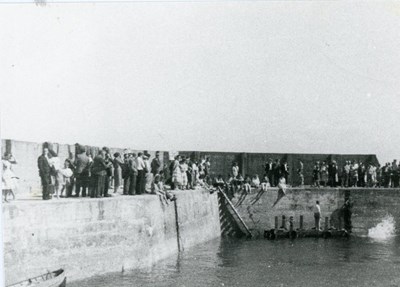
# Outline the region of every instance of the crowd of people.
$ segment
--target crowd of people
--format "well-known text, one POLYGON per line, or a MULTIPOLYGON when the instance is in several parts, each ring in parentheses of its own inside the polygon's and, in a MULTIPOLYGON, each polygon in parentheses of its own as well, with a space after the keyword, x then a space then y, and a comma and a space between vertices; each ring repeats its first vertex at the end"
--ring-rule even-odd
POLYGON ((382 167, 378 164, 376 165, 372 163, 364 163, 361 161, 352 161, 346 160, 342 168, 338 167, 337 162, 333 160, 329 163, 316 161, 313 170, 313 185, 316 187, 324 187, 328 186, 333 187, 362 187, 395 188, 399 187, 400 169, 396 159, 392 163, 387 163, 382 167))
POLYGON ((193 187, 193 181, 188 182, 187 177, 182 176, 189 169, 186 159, 182 160, 178 157, 173 163, 178 162, 178 167, 172 166, 173 170, 169 173, 165 165, 162 165, 159 152, 156 152, 155 157, 150 161, 150 155, 147 151, 136 153, 126 150, 122 155, 118 152, 111 154, 107 147, 103 147, 94 158, 87 152, 83 146, 78 146, 75 160, 66 159, 62 167, 57 155, 54 151, 44 148, 43 153, 38 159, 39 177, 40 175, 43 191, 43 199, 47 200, 53 197, 57 198, 64 197, 89 197, 93 198, 110 197, 109 190, 113 190, 113 194, 121 191, 123 195, 157 194, 164 202, 168 203, 168 200, 174 200, 174 195, 166 190, 164 186, 165 181, 169 175, 175 179, 171 181, 174 185, 172 189, 178 188, 183 189, 193 187))
POLYGON ((198 185, 205 184, 210 181, 209 173, 211 165, 209 158, 202 158, 199 162, 183 156, 178 155, 169 163, 162 164, 160 157, 160 152, 156 152, 153 160, 147 151, 136 153, 125 149, 122 155, 118 152, 111 154, 107 147, 103 147, 95 158, 82 146, 78 145, 75 160, 66 159, 62 167, 57 153, 48 148, 44 148, 43 153, 38 159, 39 175, 41 179, 44 200, 63 197, 90 197, 95 198, 110 197, 109 190, 112 189, 114 194, 121 191, 123 195, 158 194, 164 203, 175 199, 174 195, 165 188, 165 184, 169 185, 171 190, 180 190, 193 189, 198 185))
MULTIPOLYGON (((202 157, 198 160, 180 155, 175 156, 173 160, 164 163, 160 158, 160 152, 156 152, 153 159, 147 151, 135 153, 126 149, 121 155, 118 151, 112 155, 107 147, 103 147, 94 158, 83 146, 78 145, 75 159, 66 159, 62 162, 55 151, 47 147, 43 148, 43 152, 38 159, 38 168, 43 190, 42 195, 44 200, 63 197, 90 197, 95 198, 111 196, 108 191, 120 192, 124 195, 157 194, 165 202, 174 198, 173 194, 166 190, 165 185, 169 186, 171 190, 179 190, 193 189, 199 185, 203 186, 226 187, 228 196, 232 198, 237 193, 241 194, 236 204, 241 204, 253 188, 260 190, 253 200, 255 203, 269 187, 278 187, 280 192, 278 198, 284 197, 290 169, 286 161, 268 159, 263 166, 264 173, 261 179, 258 174, 250 175, 241 173, 238 163, 234 162, 228 176, 224 179, 222 175, 211 177, 211 163, 209 157, 202 157)), ((346 161, 341 169, 335 160, 329 161, 315 162, 312 171, 312 186, 317 187, 399 187, 400 175, 400 167, 396 160, 383 166, 376 165, 359 161, 346 161)), ((15 159, 11 153, 6 153, 2 159, 3 168, 2 179, 3 200, 8 201, 9 194, 15 199, 14 191, 17 187, 17 177, 12 170, 12 166, 17 163, 15 159)), ((304 163, 299 159, 297 169, 298 186, 304 186, 304 163)))

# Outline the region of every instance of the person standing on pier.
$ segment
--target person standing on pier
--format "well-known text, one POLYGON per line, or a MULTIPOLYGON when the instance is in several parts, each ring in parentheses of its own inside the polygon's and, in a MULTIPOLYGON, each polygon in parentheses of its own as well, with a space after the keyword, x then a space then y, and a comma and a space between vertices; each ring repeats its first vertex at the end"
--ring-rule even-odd
POLYGON ((138 172, 137 167, 136 154, 134 153, 130 153, 127 162, 127 170, 128 168, 126 181, 127 181, 126 193, 125 194, 131 195, 135 195, 136 193, 138 172))
POLYGON ((113 161, 111 157, 109 148, 105 147, 103 147, 104 152, 105 150, 105 155, 106 171, 107 175, 105 179, 105 187, 103 192, 103 196, 105 197, 109 197, 112 196, 108 194, 109 189, 112 183, 113 173, 113 161))
POLYGON ((92 176, 93 184, 91 196, 93 198, 97 198, 101 197, 102 194, 106 195, 107 193, 105 192, 107 172, 108 165, 106 162, 106 153, 107 153, 105 149, 102 149, 99 153, 94 159, 92 167, 92 176))
POLYGON ((136 190, 136 194, 144 194, 145 190, 145 181, 146 167, 143 158, 143 153, 141 152, 139 152, 137 157, 136 160, 136 167, 138 172, 137 179, 136 190))
POLYGON ((61 169, 61 163, 57 153, 53 150, 49 150, 51 156, 49 160, 49 163, 51 167, 51 172, 52 184, 54 188, 53 192, 55 193, 57 199, 61 198, 59 197, 62 185, 63 177, 60 171, 61 169))
POLYGON ((281 176, 280 160, 278 159, 276 159, 276 160, 273 167, 274 171, 274 178, 273 185, 274 187, 278 185, 279 184, 279 180, 281 176))
POLYGON ((323 161, 320 167, 320 184, 324 186, 322 187, 326 187, 328 182, 328 167, 325 161, 323 161))
POLYGON ((196 186, 198 181, 198 169, 197 162, 195 161, 193 161, 191 165, 191 173, 192 173, 191 177, 192 181, 191 185, 192 189, 195 189, 196 186))
POLYGON ((398 171, 399 169, 396 158, 394 161, 393 159, 392 167, 391 178, 391 182, 392 188, 396 188, 399 187, 399 175, 398 171))
POLYGON ((350 162, 348 161, 347 160, 343 168, 342 175, 342 187, 349 187, 350 179, 350 162))
POLYGON ((180 189, 182 184, 182 175, 180 166, 180 162, 181 158, 178 154, 175 158, 174 162, 172 164, 172 186, 171 186, 173 190, 178 189, 180 189))
POLYGON ((281 176, 284 176, 286 184, 288 184, 288 181, 289 169, 288 165, 286 161, 284 161, 280 168, 281 168, 280 173, 281 176))
POLYGON ((123 195, 128 195, 130 181, 129 176, 129 160, 131 157, 131 153, 127 150, 125 150, 123 155, 124 159, 123 158, 124 163, 122 167, 122 171, 123 187, 123 195))
POLYGON ((18 179, 15 175, 12 169, 12 165, 17 163, 15 159, 11 153, 6 153, 4 157, 3 159, 2 157, 2 167, 3 165, 2 174, 2 192, 4 196, 4 201, 8 203, 7 196, 8 194, 12 194, 13 200, 15 200, 15 196, 14 191, 17 187, 17 183, 16 180, 18 179))
POLYGON ((316 203, 313 208, 315 223, 315 228, 318 232, 320 229, 320 218, 321 214, 320 205, 319 201, 316 201, 316 203))
POLYGON ((187 189, 188 181, 187 173, 188 169, 188 164, 186 163, 186 159, 187 158, 183 157, 180 163, 181 177, 182 178, 181 187, 182 190, 186 190, 187 189))
POLYGON ((114 158, 113 162, 114 170, 114 193, 117 193, 118 190, 122 184, 122 167, 124 163, 124 162, 119 152, 115 152, 117 153, 114 153, 114 158))
POLYGON ((76 180, 75 191, 75 197, 79 197, 80 191, 82 187, 82 197, 86 197, 86 194, 89 183, 89 169, 90 163, 89 158, 86 153, 86 151, 84 147, 78 146, 78 156, 77 154, 74 166, 75 164, 75 176, 76 180))
POLYGON ((320 169, 319 162, 317 161, 314 166, 313 171, 313 184, 314 186, 319 188, 320 186, 320 169))
POLYGON ((299 161, 299 165, 297 170, 299 178, 299 186, 302 187, 304 186, 304 175, 303 171, 304 169, 304 165, 302 161, 300 159, 299 161))
POLYGON ((43 200, 47 200, 51 199, 50 196, 51 176, 51 167, 49 163, 49 148, 45 147, 41 156, 39 156, 38 161, 39 177, 40 175, 43 190, 42 192, 42 196, 43 200))
POLYGON ((161 166, 160 156, 160 152, 158 151, 156 151, 155 158, 152 160, 151 165, 151 172, 155 177, 158 173, 159 174, 161 166))
POLYGON ((328 169, 328 176, 329 178, 328 182, 330 187, 336 187, 336 184, 338 180, 337 169, 337 164, 335 160, 334 160, 329 164, 328 169))
POLYGON ((151 193, 151 188, 153 180, 153 174, 151 171, 150 154, 147 152, 145 152, 144 157, 143 157, 146 168, 145 169, 145 192, 147 193, 151 193))

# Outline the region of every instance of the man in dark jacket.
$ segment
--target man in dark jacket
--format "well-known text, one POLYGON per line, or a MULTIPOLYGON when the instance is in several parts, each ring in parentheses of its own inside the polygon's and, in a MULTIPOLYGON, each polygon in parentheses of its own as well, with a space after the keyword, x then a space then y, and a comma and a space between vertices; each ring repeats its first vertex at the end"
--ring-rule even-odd
POLYGON ((287 185, 288 183, 289 168, 288 165, 286 161, 282 163, 280 167, 280 175, 284 177, 287 185))
POLYGON ((50 198, 51 175, 51 169, 50 165, 48 161, 48 156, 49 152, 48 148, 44 148, 43 150, 43 154, 39 156, 38 161, 39 175, 41 179, 42 187, 43 187, 42 196, 43 200, 49 200, 50 198))
POLYGON ((90 162, 85 150, 83 147, 79 147, 79 153, 76 158, 75 163, 76 168, 75 171, 76 182, 75 197, 79 197, 80 191, 81 187, 82 189, 82 197, 86 197, 87 187, 88 189, 89 174, 89 170, 90 162))
POLYGON ((280 179, 281 173, 280 163, 279 159, 276 159, 274 165, 273 164, 274 174, 274 179, 273 186, 277 186, 279 182, 279 177, 280 179))
POLYGON ((154 159, 152 160, 151 165, 151 172, 153 175, 154 176, 159 173, 161 167, 160 154, 159 156, 160 152, 158 151, 157 151, 154 159))

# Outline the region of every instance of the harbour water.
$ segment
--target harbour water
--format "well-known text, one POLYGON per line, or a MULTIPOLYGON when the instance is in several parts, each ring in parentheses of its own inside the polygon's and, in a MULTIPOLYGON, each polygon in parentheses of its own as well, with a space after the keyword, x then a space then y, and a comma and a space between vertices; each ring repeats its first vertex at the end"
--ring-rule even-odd
MULTIPOLYGON (((365 237, 352 237, 348 239, 310 239, 282 240, 270 241, 261 239, 255 240, 218 239, 184 251, 177 255, 158 263, 152 267, 140 270, 120 272, 90 278, 83 281, 72 283, 68 286, 81 287, 141 286, 145 287, 180 286, 328 286, 400 286, 400 237, 392 234, 386 234, 385 236, 365 237)), ((384 232, 390 223, 385 222, 373 230, 373 234, 379 233, 381 227, 384 232)))

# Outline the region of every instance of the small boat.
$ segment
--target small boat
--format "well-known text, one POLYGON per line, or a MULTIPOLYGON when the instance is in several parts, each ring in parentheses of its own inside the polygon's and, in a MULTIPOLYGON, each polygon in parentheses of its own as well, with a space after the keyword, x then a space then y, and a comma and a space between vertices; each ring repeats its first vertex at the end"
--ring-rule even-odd
POLYGON ((66 278, 65 273, 63 269, 58 269, 58 270, 51 272, 46 273, 33 278, 28 279, 11 285, 6 286, 8 287, 26 287, 24 286, 31 287, 66 287, 66 278))

